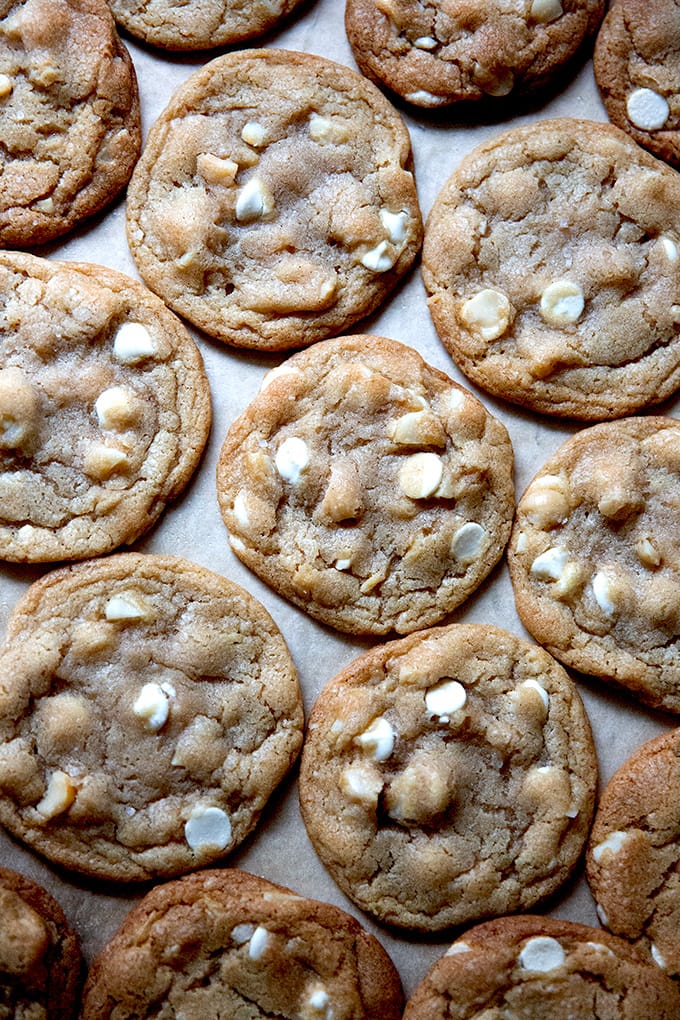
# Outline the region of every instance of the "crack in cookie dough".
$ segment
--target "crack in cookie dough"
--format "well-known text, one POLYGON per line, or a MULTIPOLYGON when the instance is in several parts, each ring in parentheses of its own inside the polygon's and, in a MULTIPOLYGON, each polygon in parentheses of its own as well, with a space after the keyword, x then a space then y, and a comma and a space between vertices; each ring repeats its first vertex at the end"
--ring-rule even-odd
POLYGON ((592 812, 597 771, 589 724, 577 692, 564 670, 540 649, 491 626, 452 625, 389 643, 357 659, 322 691, 311 713, 300 773, 300 800, 304 822, 317 853, 341 888, 358 906, 388 923, 411 929, 436 930, 480 918, 529 908, 562 884, 582 851, 592 812))
POLYGON ((565 443, 534 478, 519 502, 508 558, 518 611, 528 631, 557 658, 580 671, 620 684, 646 703, 680 713, 680 674, 678 670, 678 641, 680 633, 677 539, 680 490, 680 428, 674 419, 650 417, 600 425, 583 431, 565 443))
POLYGON ((505 428, 468 392, 425 363, 416 352, 396 342, 370 335, 329 340, 293 357, 266 377, 259 395, 232 426, 224 442, 218 466, 218 498, 234 552, 273 587, 315 617, 342 630, 359 633, 407 632, 439 621, 465 599, 488 574, 502 554, 513 509, 512 450, 505 428))
POLYGON ((261 605, 231 582, 184 560, 149 555, 121 554, 52 573, 31 587, 14 611, 0 660, 0 821, 19 838, 55 862, 95 877, 127 881, 176 874, 210 862, 231 851, 253 829, 268 798, 293 763, 302 742, 302 709, 297 677, 282 637, 261 605))
POLYGON ((680 382, 680 224, 677 218, 680 184, 677 174, 641 150, 616 127, 559 118, 502 134, 472 151, 442 189, 428 220, 423 256, 423 273, 435 328, 459 367, 476 383, 496 395, 543 413, 594 420, 619 417, 671 396, 680 382))
POLYGON ((422 229, 411 165, 410 142, 405 125, 377 89, 356 73, 321 58, 271 49, 226 55, 189 77, 152 129, 128 193, 128 241, 142 276, 172 307, 210 335, 233 345, 275 350, 303 346, 340 331, 376 308, 412 263, 421 241, 422 229))
POLYGON ((53 262, 18 253, 0 254, 0 559, 31 562, 84 558, 135 540, 153 524, 168 503, 185 487, 203 452, 211 421, 210 393, 200 354, 183 326, 146 288, 118 273, 93 265, 53 262))
POLYGON ((118 38, 108 5, 97 0, 5 0, 0 11, 0 242, 4 247, 35 245, 61 235, 111 201, 127 183, 141 148, 139 99, 134 69, 128 53, 118 38))

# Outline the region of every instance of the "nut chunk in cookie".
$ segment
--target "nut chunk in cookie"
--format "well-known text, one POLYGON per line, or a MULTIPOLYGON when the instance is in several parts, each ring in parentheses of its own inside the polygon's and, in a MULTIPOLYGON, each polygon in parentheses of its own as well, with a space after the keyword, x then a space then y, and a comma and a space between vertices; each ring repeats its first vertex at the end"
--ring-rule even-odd
POLYGON ((518 611, 527 630, 557 658, 570 667, 622 686, 646 704, 680 714, 680 563, 678 559, 678 536, 680 532, 680 423, 674 419, 650 416, 603 424, 581 431, 562 445, 531 481, 520 501, 508 553, 509 566, 518 611))
POLYGON ((300 799, 304 823, 318 855, 342 890, 360 907, 385 922, 408 929, 435 931, 485 917, 528 909, 558 888, 575 866, 586 840, 593 808, 597 768, 589 722, 576 689, 566 672, 543 650, 493 626, 453 624, 389 642, 359 657, 322 690, 311 712, 300 772, 300 799))
POLYGON ((326 341, 294 356, 266 376, 259 394, 232 425, 223 445, 218 466, 218 498, 234 552, 273 588, 322 622, 351 633, 405 633, 439 622, 479 586, 503 554, 514 507, 513 454, 507 431, 473 395, 427 364, 413 349, 391 340, 362 335, 326 341))
POLYGON ((411 163, 410 138, 402 120, 378 90, 358 73, 320 57, 280 50, 249 50, 218 57, 196 72, 180 87, 152 129, 128 190, 127 224, 129 245, 143 279, 176 311, 210 335, 234 346, 270 350, 300 347, 340 332, 376 308, 411 265, 422 240, 422 227, 411 163))
POLYGON ((0 655, 0 821, 19 839, 54 862, 93 877, 117 881, 134 881, 182 873, 215 861, 233 850, 255 826, 267 801, 294 761, 302 744, 302 705, 296 671, 282 636, 263 607, 242 588, 203 568, 179 558, 127 553, 52 572, 29 588, 10 619, 7 639, 0 655))

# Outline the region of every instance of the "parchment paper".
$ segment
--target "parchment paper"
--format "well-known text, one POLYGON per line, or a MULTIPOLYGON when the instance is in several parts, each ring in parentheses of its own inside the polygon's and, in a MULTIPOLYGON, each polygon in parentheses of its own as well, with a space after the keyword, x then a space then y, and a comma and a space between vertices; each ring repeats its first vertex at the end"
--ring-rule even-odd
MULTIPOLYGON (((239 562, 230 551, 215 497, 215 465, 227 428, 258 390, 265 372, 283 361, 285 356, 259 356, 235 351, 194 332, 212 385, 214 424, 206 454, 184 497, 165 512, 155 529, 134 547, 143 551, 185 556, 240 583, 265 605, 285 635, 298 669, 307 712, 323 685, 374 641, 353 640, 320 625, 273 593, 239 562)), ((381 941, 394 960, 408 995, 454 937, 451 931, 432 937, 408 936, 374 923, 347 900, 329 877, 311 847, 299 815, 295 772, 276 792, 255 833, 223 864, 243 868, 311 897, 336 904, 359 918, 381 941)), ((593 77, 592 63, 586 55, 559 86, 523 105, 503 106, 501 114, 478 111, 425 113, 399 107, 411 134, 421 209, 426 217, 437 193, 462 156, 486 138, 509 127, 560 115, 607 121, 593 77)), ((487 408, 504 422, 515 446, 517 495, 561 443, 582 426, 526 413, 476 390, 457 369, 435 334, 427 308, 418 264, 380 312, 357 326, 355 330, 380 334, 414 346, 426 360, 477 393, 487 408)), ((0 861, 43 884, 57 897, 78 933, 88 962, 100 950, 145 888, 89 882, 58 869, 21 847, 0 829, 0 861)), ((678 722, 641 707, 632 699, 580 678, 578 684, 593 725, 603 784, 637 746, 678 722)), ((344 30, 343 0, 317 0, 302 5, 281 29, 255 44, 316 53, 357 69, 344 30)), ((125 240, 123 198, 84 228, 38 253, 61 259, 97 262, 139 278, 125 240)), ((145 134, 178 85, 218 52, 183 55, 165 54, 123 36, 132 56, 139 78, 145 134)), ((503 563, 451 620, 493 623, 528 638, 516 614, 507 569, 503 563)), ((581 870, 541 911, 592 925, 599 923, 581 870)), ((29 584, 49 568, 0 564, 0 637, 4 633, 9 612, 29 584)), ((661 406, 655 413, 679 415, 680 399, 661 406)))

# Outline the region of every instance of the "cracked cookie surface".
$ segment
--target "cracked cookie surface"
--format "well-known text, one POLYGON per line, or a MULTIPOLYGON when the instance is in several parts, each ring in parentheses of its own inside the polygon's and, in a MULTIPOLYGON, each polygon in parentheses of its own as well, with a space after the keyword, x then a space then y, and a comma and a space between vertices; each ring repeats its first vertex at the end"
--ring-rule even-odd
POLYGON ((465 158, 439 194, 428 220, 423 255, 423 274, 430 297, 429 306, 437 332, 459 367, 479 386, 499 396, 542 413, 593 420, 619 417, 672 396, 680 381, 680 177, 611 125, 563 119, 535 123, 500 135, 476 148, 465 158))
POLYGON ((643 745, 622 765, 609 782, 600 800, 591 834, 587 860, 589 885, 598 905, 599 918, 613 933, 629 940, 649 954, 658 966, 675 978, 680 977, 680 874, 677 869, 680 856, 680 729, 675 729, 643 745))
POLYGON ((421 243, 422 227, 412 171, 409 134, 397 113, 373 85, 357 73, 323 58, 280 50, 251 50, 218 57, 188 78, 151 130, 128 192, 128 241, 142 277, 171 307, 213 337, 236 346, 271 350, 299 347, 340 332, 376 308, 410 266, 421 243))
POLYGON ((598 34, 593 59, 595 76, 608 114, 612 122, 632 136, 641 145, 657 156, 676 166, 680 166, 680 4, 675 0, 614 0, 598 34))
POLYGON ((680 992, 671 980, 623 941, 600 929, 547 917, 528 916, 503 918, 477 926, 464 933, 432 967, 408 1001, 403 1020, 504 1020, 507 1016, 517 1020, 602 1020, 610 1017, 619 1020, 645 1020, 649 1017, 672 1020, 680 1014, 680 992))
POLYGON ((430 366, 413 349, 384 338, 360 335, 327 341, 294 356, 265 378, 261 391, 231 427, 223 445, 218 466, 218 498, 234 552, 273 588, 326 624, 354 633, 405 633, 440 621, 476 589, 503 554, 514 507, 513 452, 506 430, 473 395, 430 366))
POLYGON ((290 890, 243 871, 214 869, 154 888, 132 911, 93 965, 84 994, 82 1020, 103 1020, 108 1017, 131 1020, 152 1015, 162 1020, 183 1016, 274 1017, 292 1020, 399 1020, 403 1003, 399 976, 383 947, 353 917, 336 907, 302 897, 290 890))
POLYGON ((358 658, 323 689, 311 712, 300 772, 300 800, 304 822, 317 853, 343 891, 362 909, 393 925, 419 930, 437 930, 484 917, 528 909, 556 889, 567 877, 584 847, 593 808, 597 769, 589 723, 575 686, 562 668, 543 650, 489 625, 451 625, 390 642, 358 658))
POLYGON ((603 424, 581 431, 561 446, 535 476, 520 500, 507 556, 518 612, 527 630, 557 658, 570 667, 620 685, 647 704, 680 713, 680 668, 677 657, 680 638, 680 563, 677 538, 680 527, 680 424, 675 419, 650 416, 603 424))
POLYGON ((574 54, 599 24, 604 10, 604 0, 469 0, 465 4, 448 0, 346 0, 346 31, 360 69, 371 79, 383 83, 413 105, 434 109, 459 101, 522 94, 545 86, 574 54))
POLYGON ((302 707, 296 672, 282 636, 263 607, 237 585, 184 559, 127 553, 54 571, 30 587, 13 612, 0 658, 0 821, 19 839, 60 865, 99 878, 128 882, 181 873, 209 863, 229 853, 253 829, 266 802, 297 756, 302 740, 302 707))
POLYGON ((0 559, 34 562, 76 559, 111 551, 116 546, 134 541, 154 523, 169 502, 183 490, 198 463, 211 425, 210 390, 199 351, 184 327, 149 290, 121 274, 92 264, 55 262, 15 252, 0 255, 0 559))
POLYGON ((118 37, 109 7, 101 0, 5 0, 0 6, 0 131, 2 136, 0 206, 0 245, 23 247, 43 243, 66 232, 86 217, 106 206, 126 185, 142 146, 138 90, 133 66, 128 53, 118 37))

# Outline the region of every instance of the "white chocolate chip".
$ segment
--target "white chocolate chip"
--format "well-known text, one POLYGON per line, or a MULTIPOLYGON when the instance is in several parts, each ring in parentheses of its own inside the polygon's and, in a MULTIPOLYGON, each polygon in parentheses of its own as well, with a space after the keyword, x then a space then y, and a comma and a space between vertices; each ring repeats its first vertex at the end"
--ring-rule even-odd
POLYGON ((601 943, 590 941, 586 942, 586 944, 588 947, 598 952, 604 952, 611 956, 615 955, 611 949, 607 946, 601 943))
POLYGON ((568 516, 570 508, 568 487, 561 476, 547 474, 536 478, 525 494, 522 500, 522 506, 524 514, 531 523, 544 530, 549 529, 564 522, 568 516))
POLYGON ((257 926, 254 931, 249 941, 248 954, 251 959, 256 960, 261 959, 265 952, 269 941, 269 933, 265 927, 261 926, 257 926))
POLYGON ((243 923, 235 926, 231 932, 231 939, 238 945, 242 945, 249 941, 253 934, 255 929, 254 925, 247 923, 243 923))
POLYGON ((138 696, 133 705, 133 712, 143 722, 145 729, 154 732, 159 731, 166 722, 169 716, 170 699, 168 694, 159 684, 152 682, 143 685, 138 696))
POLYGON ((634 126, 646 131, 653 131, 662 128, 668 119, 670 112, 669 104, 663 96, 648 88, 640 88, 633 91, 628 97, 626 105, 628 119, 634 126))
POLYGON ((244 126, 241 132, 241 138, 247 144, 256 147, 260 147, 264 146, 266 134, 264 126, 257 122, 253 121, 249 121, 244 126))
POLYGON ((516 552, 520 554, 526 551, 528 544, 527 536, 525 532, 520 532, 518 535, 516 545, 516 552))
POLYGON ((125 467, 129 464, 129 459, 126 453, 116 447, 101 443, 91 443, 86 450, 83 459, 83 469, 88 476, 102 480, 108 478, 116 471, 125 467))
POLYGON ((48 214, 54 212, 54 201, 52 197, 48 197, 37 201, 34 204, 34 208, 40 211, 48 214))
POLYGON ((608 917, 606 913, 599 903, 596 903, 595 906, 597 915, 600 921, 604 927, 608 927, 608 917))
POLYGON ((617 610, 615 598, 616 590, 611 578, 605 571, 597 571, 592 579, 592 589, 595 600, 602 611, 608 616, 613 616, 617 610))
POLYGON ((451 542, 451 553, 460 563, 467 565, 475 561, 480 557, 485 541, 488 536, 486 530, 476 522, 467 522, 454 533, 451 542))
POLYGON ((615 830, 608 835, 605 839, 595 846, 592 852, 593 860, 599 864, 603 856, 607 853, 616 854, 621 850, 627 838, 627 834, 625 831, 615 830))
POLYGON ((13 83, 11 77, 3 73, 0 76, 0 99, 7 98, 13 90, 13 83))
POLYGON ((438 420, 432 413, 429 408, 417 411, 408 412, 396 419, 389 422, 386 429, 388 437, 395 443, 406 446, 431 445, 442 447, 446 445, 446 435, 443 428, 438 420))
POLYGON ((309 991, 301 1013, 302 1020, 333 1020, 333 1011, 328 993, 322 984, 318 983, 311 987, 309 991))
POLYGON ((56 770, 50 777, 45 794, 36 806, 36 811, 45 819, 51 819, 67 811, 75 799, 76 789, 69 775, 60 770, 56 770))
POLYGON ((369 766, 359 766, 348 766, 341 775, 340 784, 342 790, 346 796, 355 801, 370 806, 375 806, 383 785, 380 776, 369 766))
POLYGON ((462 941, 457 941, 449 947, 444 955, 447 956, 459 955, 459 954, 471 952, 472 948, 466 943, 462 941))
POLYGON ((671 238, 663 235, 659 240, 666 256, 671 263, 677 262, 680 254, 676 242, 671 238))
POLYGON ((309 134, 311 139, 320 144, 341 144, 348 141, 350 137, 350 132, 347 126, 336 118, 330 119, 312 112, 309 122, 309 134))
POLYGON ((120 386, 114 386, 102 392, 95 402, 95 411, 102 429, 119 429, 124 428, 130 424, 134 416, 134 408, 130 391, 120 386))
POLYGON ((446 96, 438 96, 426 90, 417 90, 405 95, 406 100, 415 104, 428 107, 435 107, 443 104, 447 102, 446 96))
POLYGON ((460 316, 464 323, 472 330, 478 333, 486 340, 492 340, 496 339, 506 332, 510 321, 510 302, 504 293, 491 289, 484 289, 465 302, 460 311, 460 316))
POLYGON ((236 219, 240 222, 249 223, 265 217, 274 210, 274 199, 266 183, 257 177, 253 177, 239 190, 235 208, 236 219))
POLYGON ((438 44, 436 39, 430 36, 422 36, 414 39, 413 46, 416 48, 426 50, 433 50, 438 44))
POLYGON ((155 346, 147 328, 140 323, 130 321, 122 323, 117 331, 114 339, 113 352, 115 359, 124 364, 134 364, 154 354, 155 346))
POLYGON ((532 0, 530 11, 530 16, 531 20, 541 23, 548 23, 554 21, 562 15, 563 11, 561 0, 532 0))
POLYGON ((536 691, 540 697, 546 710, 549 708, 549 697, 548 693, 542 685, 538 683, 535 679, 529 678, 519 686, 536 691))
POLYGON ((232 837, 232 829, 230 819, 224 811, 216 807, 206 807, 199 805, 192 812, 184 827, 185 837, 190 848, 197 853, 214 852, 224 850, 230 842, 232 837))
POLYGON ((467 700, 465 688, 457 680, 450 680, 438 684, 427 690, 425 697, 425 703, 427 711, 430 715, 447 719, 450 715, 464 707, 467 700))
POLYGON ((643 565, 649 568, 653 568, 659 566, 661 562, 661 555, 650 538, 644 537, 637 542, 635 548, 638 558, 643 565))
POLYGON ((238 522, 243 528, 247 528, 250 522, 247 506, 247 492, 243 489, 239 491, 234 500, 233 509, 234 514, 238 522))
POLYGON ((288 437, 280 445, 275 456, 275 466, 280 476, 285 480, 294 485, 298 484, 303 473, 307 469, 310 460, 309 449, 305 441, 297 437, 288 437))
POLYGON ((519 962, 524 969, 542 973, 547 973, 556 969, 564 964, 566 957, 564 950, 556 939, 546 936, 537 936, 528 940, 519 954, 519 962))
POLYGON ((563 325, 575 323, 582 314, 584 307, 584 297, 582 289, 576 282, 560 279, 547 286, 541 295, 540 310, 544 320, 553 325, 563 325))
POLYGON ((667 965, 665 959, 655 944, 651 942, 650 947, 650 953, 653 959, 659 968, 666 969, 667 965))
POLYGON ((20 369, 14 367, 0 368, 0 449, 16 449, 26 445, 34 436, 38 426, 40 409, 38 395, 20 369))
POLYGON ((147 620, 152 617, 152 609, 149 603, 136 592, 122 592, 111 597, 106 603, 104 612, 107 620, 112 621, 124 621, 147 620))
POLYGON ((531 574, 539 580, 559 580, 564 570, 569 558, 568 552, 564 549, 560 547, 552 547, 547 550, 536 557, 531 566, 531 574))
POLYGON ((351 568, 351 559, 347 558, 335 560, 334 566, 336 570, 342 571, 351 568))
POLYGON ((388 720, 383 717, 378 717, 364 732, 355 737, 354 742, 364 750, 374 761, 385 761, 393 752, 395 736, 392 727, 388 720))
POLYGON ((384 227, 387 232, 389 241, 396 245, 400 245, 404 243, 406 239, 406 225, 409 219, 409 213, 403 210, 396 213, 391 212, 386 209, 381 209, 380 214, 380 218, 384 227))
POLYGON ((206 182, 210 184, 220 184, 228 186, 233 184, 239 168, 238 163, 227 157, 222 157, 209 153, 201 153, 197 159, 197 170, 206 182))
POLYGON ((297 377, 300 381, 303 377, 303 373, 299 369, 290 366, 286 363, 284 363, 269 371, 264 377, 260 387, 260 391, 264 391, 272 383, 278 379, 287 376, 293 379, 297 377))
POLYGON ((374 272, 381 273, 386 272, 392 268, 397 260, 397 253, 388 253, 388 242, 383 240, 375 247, 364 254, 361 259, 361 264, 366 268, 374 272))
POLYGON ((405 460, 398 473, 398 484, 403 493, 411 499, 424 499, 433 495, 441 482, 443 473, 443 464, 441 458, 436 454, 427 452, 414 454, 405 460))

